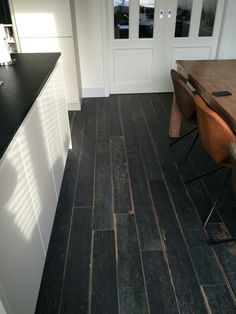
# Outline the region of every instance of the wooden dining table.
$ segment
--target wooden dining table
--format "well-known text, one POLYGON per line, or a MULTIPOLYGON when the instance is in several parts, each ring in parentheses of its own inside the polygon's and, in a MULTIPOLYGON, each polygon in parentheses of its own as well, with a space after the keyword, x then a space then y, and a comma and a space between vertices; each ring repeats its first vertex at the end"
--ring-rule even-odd
MULTIPOLYGON (((177 71, 181 73, 188 81, 191 86, 196 90, 197 94, 201 96, 209 106, 221 116, 231 128, 236 135, 236 60, 202 60, 190 61, 180 60, 176 62, 177 64, 177 71), (233 95, 216 97, 211 94, 216 91, 228 91, 233 95)), ((169 129, 169 136, 176 139, 179 135, 181 124, 182 116, 175 101, 175 96, 173 99, 169 129)))

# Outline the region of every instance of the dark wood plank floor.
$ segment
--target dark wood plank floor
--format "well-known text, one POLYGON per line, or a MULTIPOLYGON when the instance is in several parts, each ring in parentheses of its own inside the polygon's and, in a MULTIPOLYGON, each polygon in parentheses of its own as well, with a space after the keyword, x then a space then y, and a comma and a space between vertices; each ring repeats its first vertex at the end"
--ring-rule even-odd
MULTIPOLYGON (((209 313, 230 314, 236 313, 236 243, 222 244, 211 248, 206 242, 208 238, 220 238, 231 235, 236 235, 236 210, 229 183, 216 212, 212 217, 207 230, 203 230, 201 223, 207 214, 221 182, 226 174, 225 170, 185 186, 177 171, 192 137, 187 138, 173 147, 169 147, 168 126, 172 98, 172 94, 144 94, 140 95, 114 95, 108 98, 84 99, 81 112, 69 112, 73 149, 69 152, 54 224, 46 260, 37 306, 36 313, 55 313, 132 314, 209 313)), ((198 141, 184 169, 184 177, 189 178, 215 166, 198 141)), ((183 126, 183 131, 192 128, 186 122, 183 126)))

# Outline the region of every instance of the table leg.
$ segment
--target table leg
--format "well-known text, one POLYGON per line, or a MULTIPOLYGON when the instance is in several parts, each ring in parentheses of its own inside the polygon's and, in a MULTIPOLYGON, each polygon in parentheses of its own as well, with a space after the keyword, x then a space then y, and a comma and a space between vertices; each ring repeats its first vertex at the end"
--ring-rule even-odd
POLYGON ((176 103, 175 96, 173 96, 173 98, 171 114, 169 128, 169 135, 172 139, 173 138, 179 137, 180 130, 182 118, 182 115, 178 108, 178 107, 176 103))

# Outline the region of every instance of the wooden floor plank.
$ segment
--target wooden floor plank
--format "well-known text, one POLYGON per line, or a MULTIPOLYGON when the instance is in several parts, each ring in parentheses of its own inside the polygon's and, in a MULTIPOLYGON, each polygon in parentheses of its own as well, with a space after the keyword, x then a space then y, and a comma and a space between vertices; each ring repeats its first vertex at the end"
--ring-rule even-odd
POLYGON ((97 144, 96 153, 96 159, 95 182, 95 196, 94 205, 93 228, 94 230, 98 230, 113 229, 113 213, 112 190, 111 167, 110 148, 110 144, 103 144, 99 143, 101 144, 97 144))
POLYGON ((201 285, 216 284, 223 284, 224 280, 221 272, 219 268, 213 252, 212 248, 206 244, 207 239, 205 234, 200 220, 193 205, 189 199, 186 193, 185 188, 183 184, 180 180, 176 180, 173 175, 174 171, 173 166, 168 164, 169 165, 163 165, 163 170, 164 174, 167 179, 168 187, 171 194, 173 202, 175 206, 176 212, 180 221, 183 233, 185 237, 194 267, 197 274, 198 279, 201 285))
POLYGON ((45 263, 43 276, 44 280, 62 279, 63 277, 67 251, 69 235, 71 220, 72 213, 76 188, 76 184, 78 168, 79 156, 78 152, 74 152, 70 151, 68 155, 65 171, 66 173, 63 178, 60 194, 58 202, 51 235, 47 254, 45 263))
POLYGON ((124 149, 123 137, 116 137, 112 136, 111 139, 111 149, 112 171, 113 188, 114 200, 114 209, 115 213, 127 213, 132 211, 131 197, 129 183, 128 165, 124 149))
POLYGON ((166 248, 172 277, 179 306, 180 313, 207 313, 204 303, 200 288, 191 259, 177 220, 176 219, 170 199, 165 185, 163 181, 156 181, 151 184, 153 197, 157 214, 159 219, 166 248))
POLYGON ((170 314, 179 313, 175 298, 175 297, 168 270, 162 251, 146 251, 142 253, 142 257, 143 261, 145 278, 150 309, 150 314, 170 314))
POLYGON ((158 108, 158 113, 155 112, 153 108, 153 102, 157 102, 157 100, 150 97, 151 96, 146 96, 145 98, 146 100, 142 102, 142 107, 147 123, 148 126, 152 135, 152 137, 156 147, 159 160, 167 163, 171 163, 174 162, 174 159, 169 149, 168 150, 167 140, 169 140, 168 135, 168 126, 166 116, 163 112, 162 108, 160 103, 156 103, 156 107, 158 108))
POLYGON ((46 280, 42 280, 36 308, 35 313, 36 314, 58 314, 60 310, 61 295, 62 287, 62 279, 60 280, 54 280, 50 281, 46 280))
POLYGON ((140 241, 141 250, 161 250, 161 243, 158 231, 157 224, 152 201, 144 169, 140 155, 128 153, 128 160, 131 182, 133 197, 134 207, 137 225, 139 239, 140 241))
POLYGON ((121 125, 120 116, 120 112, 118 102, 118 95, 110 95, 109 110, 109 118, 111 127, 110 132, 111 132, 111 136, 121 136, 123 135, 121 125))
POLYGON ((145 97, 142 95, 134 95, 134 100, 130 104, 131 111, 133 120, 135 125, 136 134, 139 142, 143 160, 148 179, 151 180, 160 180, 162 176, 160 168, 157 161, 157 157, 155 153, 149 133, 147 127, 145 123, 143 112, 141 107, 141 103, 145 97))
POLYGON ((212 314, 221 314, 225 313, 230 314, 235 314, 236 312, 236 303, 235 305, 228 290, 227 286, 223 285, 214 285, 212 286, 204 286, 202 287, 208 304, 212 314))
POLYGON ((76 194, 75 205, 76 207, 91 206, 93 205, 93 197, 94 171, 95 157, 96 135, 96 131, 97 109, 97 100, 92 99, 86 103, 85 110, 87 118, 85 125, 85 130, 82 150, 80 164, 76 194))
POLYGON ((139 147, 138 140, 136 134, 134 122, 131 115, 130 106, 130 99, 131 99, 130 95, 118 95, 119 106, 120 110, 122 126, 123 127, 124 137, 126 149, 127 152, 139 152, 139 147))
POLYGON ((117 239, 118 255, 118 281, 119 293, 120 309, 120 313, 125 314, 143 314, 149 313, 144 282, 143 275, 141 260, 138 241, 134 215, 130 214, 117 214, 116 217, 117 239))
POLYGON ((108 231, 95 231, 94 234, 93 260, 92 281, 91 309, 91 314, 103 313, 107 313, 118 314, 118 299, 117 284, 116 267, 115 250, 115 246, 114 231, 108 231))
MULTIPOLYGON (((236 261, 236 245, 235 241, 230 243, 223 243, 219 245, 215 245, 213 248, 222 267, 224 273, 234 294, 234 295, 236 299, 236 273, 235 269, 236 261)), ((224 225, 220 224, 208 224, 210 225, 206 228, 209 230, 210 238, 214 240, 219 240, 223 238, 229 238, 230 236, 227 231, 227 230, 224 225)))
POLYGON ((87 207, 85 208, 75 208, 74 210, 68 252, 63 288, 62 302, 61 307, 61 313, 88 313, 88 307, 90 263, 92 236, 92 208, 87 207))
POLYGON ((109 101, 111 101, 107 98, 99 98, 98 101, 98 111, 97 130, 97 143, 109 143, 110 139, 110 135, 111 131, 110 132, 111 127, 109 117, 109 101))
MULTIPOLYGON (((47 256, 38 301, 36 313, 118 313, 122 314, 157 313, 178 313, 176 302, 180 313, 232 313, 232 299, 227 288, 236 297, 236 243, 230 243, 209 247, 206 243, 206 236, 202 229, 200 220, 208 210, 222 180, 222 176, 220 172, 201 181, 197 181, 186 187, 181 180, 176 180, 176 164, 180 164, 191 141, 191 136, 169 148, 168 128, 172 94, 149 94, 129 95, 125 94, 101 99, 89 98, 83 99, 82 112, 69 112, 72 135, 73 150, 69 153, 47 256), (88 292, 89 236, 91 240, 91 214, 95 223, 102 228, 113 228, 113 216, 116 223, 113 230, 95 231, 93 261, 90 266, 94 281, 89 284, 93 289, 88 292), (129 184, 132 190, 132 204, 135 205, 131 214, 127 211, 130 206, 129 192, 127 186, 127 160, 131 177, 129 184), (97 187, 94 186, 95 161, 96 145, 98 141, 97 172, 97 187), (91 213, 95 200, 93 193, 96 189, 96 195, 95 217, 91 213), (125 213, 113 212, 113 208, 125 208, 125 213), (101 104, 99 110, 97 123, 97 104, 101 104), (78 188, 75 187, 79 168, 78 188), (160 231, 163 239, 161 247, 159 233, 160 231), (150 195, 150 181, 152 181, 152 195, 150 195), (115 185, 119 195, 116 200, 115 185), (113 183, 109 174, 113 172, 113 183), (122 149, 122 139, 126 145, 122 149), (124 184, 119 185, 124 177, 124 184), (72 209, 75 204, 80 207, 72 209), (159 168, 157 173, 156 161, 159 168), (219 303, 222 298, 223 304, 219 303)), ((219 211, 222 217, 215 215, 207 229, 210 238, 219 238, 226 234, 226 227, 218 222, 225 222, 230 232, 235 233, 235 202, 226 190, 221 201, 219 211)), ((198 141, 186 165, 184 177, 190 177, 210 168, 212 163, 198 141)), ((181 132, 188 130, 193 127, 184 122, 181 132)))

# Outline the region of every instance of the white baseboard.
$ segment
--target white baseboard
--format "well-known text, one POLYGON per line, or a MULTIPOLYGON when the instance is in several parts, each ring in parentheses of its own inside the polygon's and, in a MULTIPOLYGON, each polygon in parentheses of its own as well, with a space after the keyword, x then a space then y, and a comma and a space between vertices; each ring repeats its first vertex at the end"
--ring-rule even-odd
POLYGON ((82 94, 84 98, 99 97, 108 97, 109 95, 109 93, 104 90, 106 89, 102 88, 83 88, 82 90, 82 94))
POLYGON ((79 103, 68 103, 67 106, 67 110, 70 111, 80 111, 81 109, 81 104, 79 103))

